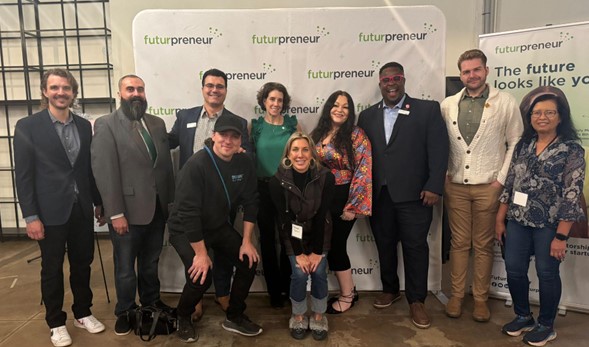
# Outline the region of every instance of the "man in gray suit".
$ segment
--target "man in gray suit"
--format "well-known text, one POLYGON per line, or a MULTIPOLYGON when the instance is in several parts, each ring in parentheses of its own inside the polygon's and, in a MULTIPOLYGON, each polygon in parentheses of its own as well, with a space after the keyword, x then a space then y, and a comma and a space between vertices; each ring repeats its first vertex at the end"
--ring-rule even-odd
POLYGON ((140 77, 133 75, 126 75, 119 80, 120 107, 115 112, 97 119, 94 128, 94 136, 91 147, 92 163, 97 185, 103 199, 104 215, 107 219, 112 242, 117 296, 115 334, 126 335, 131 331, 130 313, 136 308, 135 297, 138 288, 141 305, 163 306, 159 293, 158 262, 162 247, 165 223, 168 216, 168 204, 173 201, 174 185, 172 165, 165 124, 163 120, 155 116, 145 113, 147 106, 144 81, 140 77), (135 271, 135 261, 137 261, 137 275, 135 271))

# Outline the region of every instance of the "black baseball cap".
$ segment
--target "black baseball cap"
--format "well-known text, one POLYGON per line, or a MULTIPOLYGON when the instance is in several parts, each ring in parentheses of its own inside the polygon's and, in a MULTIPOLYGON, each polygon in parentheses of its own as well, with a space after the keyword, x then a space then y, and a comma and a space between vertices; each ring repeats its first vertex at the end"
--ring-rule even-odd
POLYGON ((215 132, 234 131, 240 135, 242 135, 242 124, 241 120, 237 117, 232 115, 221 115, 215 123, 213 131, 215 132))

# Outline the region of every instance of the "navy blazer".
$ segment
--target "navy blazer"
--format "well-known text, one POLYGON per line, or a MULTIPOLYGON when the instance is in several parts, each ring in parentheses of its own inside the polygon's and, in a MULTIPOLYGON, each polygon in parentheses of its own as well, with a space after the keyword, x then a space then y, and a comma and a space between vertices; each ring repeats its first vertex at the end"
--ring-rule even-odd
POLYGON ((406 96, 402 109, 409 114, 399 113, 388 144, 385 139, 383 101, 380 102, 361 112, 359 116, 358 124, 366 133, 372 145, 373 169, 373 198, 376 202, 383 185, 387 184, 387 188, 393 202, 405 202, 419 200, 421 191, 428 191, 442 195, 446 175, 449 151, 449 141, 446 126, 441 114, 439 102, 416 99, 406 96))
MULTIPOLYGON (((170 149, 174 149, 180 146, 179 165, 180 170, 186 162, 193 154, 194 139, 196 128, 198 125, 198 120, 202 112, 202 106, 180 110, 176 116, 177 118, 171 130, 168 134, 170 149), (189 123, 195 123, 195 126, 187 127, 189 123)), ((242 123, 242 146, 250 156, 253 154, 253 147, 250 142, 247 127, 247 120, 234 114, 228 110, 224 108, 222 115, 232 115, 238 117, 242 123)))
POLYGON ((38 215, 43 224, 52 226, 65 224, 69 218, 76 198, 73 186, 75 181, 79 192, 77 198, 85 217, 92 221, 94 216, 92 204, 102 205, 91 168, 90 153, 90 146, 92 138, 92 130, 90 122, 76 115, 72 114, 80 138, 80 150, 76 161, 72 167, 61 141, 50 118, 49 111, 45 110, 19 120, 16 125, 14 138, 15 171, 16 185, 20 206, 24 217, 38 215))

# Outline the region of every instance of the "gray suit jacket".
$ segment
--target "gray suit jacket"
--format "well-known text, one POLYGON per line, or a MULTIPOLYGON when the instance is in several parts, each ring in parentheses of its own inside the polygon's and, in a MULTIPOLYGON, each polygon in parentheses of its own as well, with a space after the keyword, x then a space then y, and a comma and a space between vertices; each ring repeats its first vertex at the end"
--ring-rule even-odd
POLYGON ((138 130, 139 122, 129 120, 119 109, 110 114, 97 119, 94 126, 94 136, 91 147, 92 166, 97 186, 103 199, 104 215, 109 219, 114 215, 123 213, 130 225, 147 225, 153 220, 156 204, 156 197, 158 197, 164 216, 168 217, 168 204, 173 202, 174 194, 174 182, 172 165, 165 123, 161 118, 145 113, 144 119, 157 151, 157 158, 155 164, 153 164, 143 140, 138 130))

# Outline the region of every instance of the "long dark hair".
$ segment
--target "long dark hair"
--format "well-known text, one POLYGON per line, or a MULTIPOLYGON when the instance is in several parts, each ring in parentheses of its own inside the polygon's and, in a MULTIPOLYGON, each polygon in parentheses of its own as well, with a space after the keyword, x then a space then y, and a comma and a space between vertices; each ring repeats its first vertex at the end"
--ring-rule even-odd
POLYGON ((332 128, 332 122, 330 112, 339 96, 344 96, 347 98, 348 106, 348 119, 342 124, 332 140, 334 147, 342 156, 346 155, 351 166, 353 169, 355 167, 354 154, 351 137, 354 127, 356 115, 353 100, 349 93, 339 90, 330 95, 324 105, 318 122, 315 128, 311 133, 311 137, 315 143, 320 143, 322 139, 326 137, 332 128))
POLYGON ((557 103, 557 108, 560 120, 556 130, 559 137, 563 140, 579 140, 577 132, 572 121, 570 107, 567 99, 563 91, 555 87, 542 86, 533 90, 524 97, 520 105, 520 111, 522 115, 524 123, 524 130, 522 136, 523 141, 528 142, 538 135, 531 124, 531 113, 534 107, 538 102, 552 100, 557 103))

